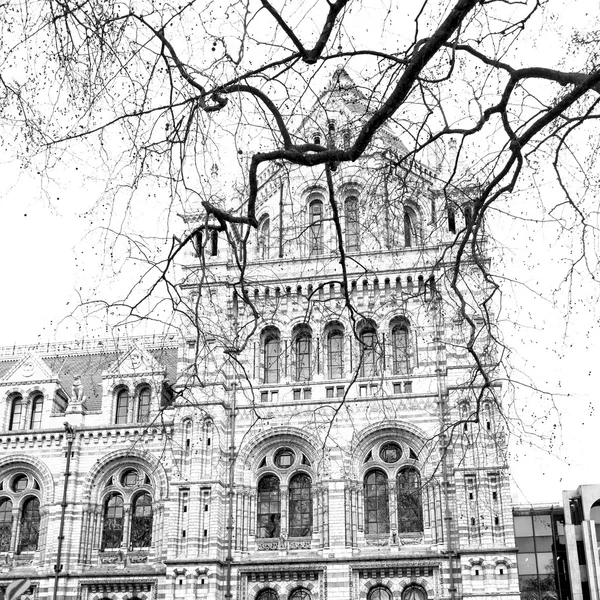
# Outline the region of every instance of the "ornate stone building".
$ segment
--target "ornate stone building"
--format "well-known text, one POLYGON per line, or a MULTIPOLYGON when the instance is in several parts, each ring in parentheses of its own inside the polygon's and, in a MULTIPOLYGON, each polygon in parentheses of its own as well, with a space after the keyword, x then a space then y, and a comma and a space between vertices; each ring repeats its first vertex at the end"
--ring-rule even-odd
MULTIPOLYGON (((444 195, 435 184, 438 165, 413 164, 409 172, 395 160, 407 151, 392 130, 384 130, 361 162, 336 168, 329 183, 322 167, 295 169, 275 163, 259 175, 258 231, 232 228, 230 243, 201 227, 201 214, 186 216, 186 226, 194 239, 179 267, 181 306, 187 315, 182 337, 103 341, 1 349, 0 378, 3 418, 0 434, 0 586, 20 576, 32 578, 29 597, 92 600, 204 599, 209 600, 403 600, 519 597, 505 440, 498 408, 500 389, 493 384, 480 398, 481 380, 465 347, 466 330, 447 289, 456 240, 470 215, 466 192, 444 195)), ((315 108, 306 115, 297 135, 317 144, 347 144, 357 123, 368 115, 367 101, 342 70, 337 72, 315 108)), ((495 352, 476 312, 486 289, 467 261, 460 286, 469 293, 480 356, 492 366, 495 352)))

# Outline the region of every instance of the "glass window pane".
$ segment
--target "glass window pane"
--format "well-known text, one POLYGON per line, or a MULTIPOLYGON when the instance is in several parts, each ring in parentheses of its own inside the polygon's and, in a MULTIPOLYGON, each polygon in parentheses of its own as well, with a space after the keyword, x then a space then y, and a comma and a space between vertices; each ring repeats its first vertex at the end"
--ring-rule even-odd
POLYGON ((536 552, 551 552, 553 544, 553 538, 550 536, 545 536, 543 537, 536 537, 535 540, 536 548, 536 552))
POLYGON ((514 517, 515 537, 524 537, 533 536, 533 528, 531 518, 530 516, 518 516, 514 517))
POLYGON ((551 519, 550 515, 534 515, 533 517, 534 531, 536 536, 552 536, 551 519))
POLYGON ((515 538, 515 542, 517 547, 521 553, 526 552, 535 552, 534 539, 531 535, 531 537, 527 537, 515 538))
POLYGON ((8 499, 3 499, 0 503, 0 552, 6 552, 10 550, 10 546, 11 538, 13 517, 12 512, 12 502, 8 499))
POLYGON ((148 493, 143 493, 134 500, 131 524, 131 529, 130 540, 131 546, 139 548, 149 547, 151 545, 152 533, 152 499, 148 493))
POLYGON ((312 512, 311 489, 311 478, 307 475, 301 474, 293 477, 290 482, 289 491, 289 508, 290 522, 289 535, 293 537, 303 537, 312 535, 312 512))
POLYGON ((30 421, 30 428, 35 429, 39 429, 41 426, 42 413, 43 403, 43 399, 41 396, 37 396, 33 401, 32 410, 30 421))
POLYGON ((280 347, 279 338, 271 338, 266 340, 264 347, 264 379, 265 383, 279 383, 279 371, 280 347))
POLYGON ((109 496, 105 502, 105 506, 103 524, 102 549, 109 548, 118 548, 121 544, 123 536, 123 499, 119 494, 114 494, 109 496))
POLYGON ((149 417, 150 411, 150 388, 143 388, 139 394, 139 398, 138 413, 137 418, 138 422, 147 422, 149 417))
POLYGON ((538 579, 537 574, 533 576, 529 575, 527 576, 519 576, 519 585, 521 593, 522 600, 540 600, 538 579))
POLYGON ((520 575, 536 574, 537 572, 536 562, 535 558, 535 554, 531 553, 520 553, 517 555, 518 563, 518 570, 520 575))
POLYGON ((343 377, 343 334, 339 331, 334 331, 328 335, 328 377, 331 379, 339 379, 343 377))
POLYGON ((280 502, 279 479, 273 475, 267 475, 260 480, 257 489, 258 493, 257 504, 258 508, 257 515, 257 536, 260 538, 275 538, 280 536, 280 502))
POLYGON ((129 394, 127 390, 123 390, 119 392, 117 399, 117 404, 115 424, 126 424, 128 418, 129 398, 129 394))
POLYGON ((19 545, 19 552, 25 552, 37 550, 39 534, 40 516, 39 508, 40 506, 38 498, 29 498, 24 504, 22 509, 21 522, 19 545))
POLYGON ((387 476, 382 471, 372 471, 365 478, 364 492, 365 506, 365 533, 370 534, 374 534, 389 533, 389 509, 388 486, 387 476))
POLYGON ((554 573, 554 567, 553 556, 551 552, 537 553, 538 573, 542 574, 554 573))
POLYGON ((22 407, 23 408, 22 398, 18 397, 13 401, 11 409, 11 417, 9 425, 9 430, 19 430, 21 427, 22 407))

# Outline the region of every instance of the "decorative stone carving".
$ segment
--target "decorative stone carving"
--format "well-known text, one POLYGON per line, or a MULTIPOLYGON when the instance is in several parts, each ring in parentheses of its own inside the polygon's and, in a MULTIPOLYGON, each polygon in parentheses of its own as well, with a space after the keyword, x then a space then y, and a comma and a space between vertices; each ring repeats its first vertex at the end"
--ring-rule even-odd
POLYGON ((278 550, 279 548, 279 541, 269 541, 267 542, 263 541, 259 541, 258 540, 257 545, 258 550, 278 550))
POLYGON ((370 546, 378 546, 382 547, 389 546, 389 539, 388 537, 382 538, 373 538, 367 537, 365 540, 367 545, 370 546))

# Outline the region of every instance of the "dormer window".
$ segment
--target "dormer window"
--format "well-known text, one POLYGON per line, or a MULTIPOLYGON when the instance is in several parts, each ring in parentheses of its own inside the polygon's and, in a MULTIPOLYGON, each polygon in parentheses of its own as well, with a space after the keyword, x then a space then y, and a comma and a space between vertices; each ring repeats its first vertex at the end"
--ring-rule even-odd
POLYGON ((22 395, 17 395, 13 397, 11 405, 11 410, 9 424, 9 430, 14 431, 22 429, 23 400, 22 395))
POLYGON ((145 423, 149 420, 151 409, 151 394, 149 385, 141 385, 138 389, 134 397, 131 396, 128 388, 123 388, 118 392, 116 401, 115 424, 121 425, 133 422, 145 423))
POLYGON ((43 397, 40 393, 33 398, 32 403, 32 408, 30 417, 30 421, 29 425, 31 429, 39 429, 41 426, 42 417, 43 401, 43 397))

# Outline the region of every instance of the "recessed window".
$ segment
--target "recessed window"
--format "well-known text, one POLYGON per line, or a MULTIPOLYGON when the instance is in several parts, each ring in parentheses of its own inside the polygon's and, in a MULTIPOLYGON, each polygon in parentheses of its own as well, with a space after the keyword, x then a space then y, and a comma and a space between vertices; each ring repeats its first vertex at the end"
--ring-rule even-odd
POLYGON ((285 469, 291 467, 294 461, 295 456, 292 450, 288 448, 282 448, 276 453, 275 458, 275 463, 277 467, 285 469))
POLYGON ((425 590, 421 586, 417 585, 410 585, 406 587, 402 593, 401 600, 427 600, 427 594, 425 590))
POLYGON ((323 203, 319 200, 313 200, 309 206, 309 251, 310 255, 319 255, 323 253, 324 248, 323 215, 323 203))
POLYGON ((396 462, 400 459, 402 455, 402 451, 399 445, 393 442, 388 442, 381 447, 380 452, 380 456, 383 461, 387 463, 392 463, 396 462))
POLYGON ((392 595, 390 591, 387 587, 381 586, 377 586, 370 591, 368 595, 368 600, 392 600, 392 595))
POLYGON ((13 431, 18 430, 22 428, 23 401, 21 396, 19 395, 14 397, 11 407, 11 411, 9 425, 9 430, 13 431))
POLYGON ((121 478, 121 484, 125 487, 132 487, 136 485, 138 481, 138 475, 137 470, 131 469, 124 472, 121 478))
POLYGON ((29 423, 31 429, 39 429, 41 426, 42 417, 43 401, 43 395, 38 395, 33 399, 30 420, 30 425, 29 423))
POLYGON ((18 475, 13 479, 12 486, 12 490, 17 493, 25 490, 28 484, 28 480, 27 476, 23 475, 18 475))

